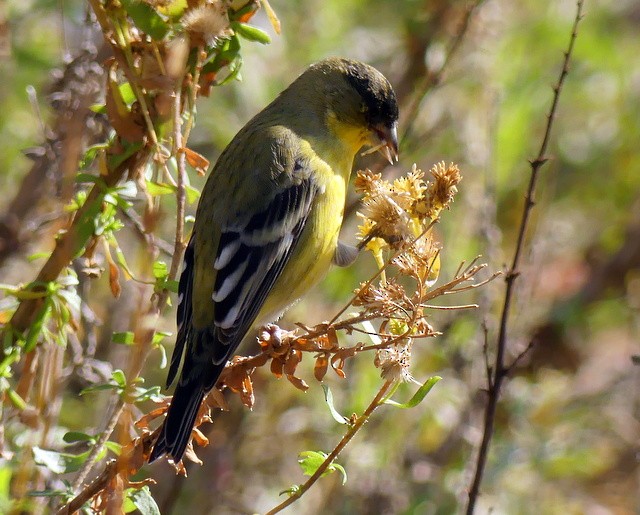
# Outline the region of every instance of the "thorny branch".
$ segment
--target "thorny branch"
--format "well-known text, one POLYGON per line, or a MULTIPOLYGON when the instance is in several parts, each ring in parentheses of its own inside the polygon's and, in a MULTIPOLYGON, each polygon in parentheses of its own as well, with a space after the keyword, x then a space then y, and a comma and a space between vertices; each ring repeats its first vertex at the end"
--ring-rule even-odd
POLYGON ((467 515, 473 514, 478 497, 494 428, 496 411, 501 391, 502 384, 512 365, 505 365, 505 358, 508 330, 508 319, 512 300, 515 281, 519 274, 518 269, 528 227, 529 218, 534 204, 534 199, 540 167, 547 161, 547 149, 550 138, 551 131, 564 81, 569 71, 569 63, 577 36, 577 29, 582 17, 583 0, 578 0, 575 19, 573 24, 568 48, 564 53, 563 65, 556 85, 553 89, 554 95, 548 116, 543 140, 536 158, 530 162, 531 174, 520 224, 516 247, 512 263, 505 277, 506 286, 505 295, 497 340, 497 345, 492 377, 488 378, 489 386, 487 404, 485 408, 483 435, 477 457, 475 470, 468 496, 467 515))

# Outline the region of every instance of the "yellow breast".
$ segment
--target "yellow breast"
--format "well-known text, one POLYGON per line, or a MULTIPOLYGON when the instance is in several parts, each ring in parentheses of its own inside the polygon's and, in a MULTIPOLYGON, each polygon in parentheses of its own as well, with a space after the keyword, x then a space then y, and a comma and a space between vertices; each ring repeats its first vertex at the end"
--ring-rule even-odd
POLYGON ((347 190, 354 157, 365 141, 366 133, 361 127, 356 127, 340 123, 331 111, 325 121, 333 137, 312 139, 302 143, 302 151, 305 155, 314 156, 310 162, 319 191, 316 197, 308 220, 300 240, 289 262, 283 271, 256 320, 257 325, 272 321, 280 316, 283 311, 322 279, 330 267, 337 246, 339 233, 342 223, 347 190))

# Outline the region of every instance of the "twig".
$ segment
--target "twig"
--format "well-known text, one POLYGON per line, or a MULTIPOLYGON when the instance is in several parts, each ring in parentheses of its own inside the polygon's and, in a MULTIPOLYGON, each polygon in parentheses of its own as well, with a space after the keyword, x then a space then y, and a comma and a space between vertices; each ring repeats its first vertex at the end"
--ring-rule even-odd
POLYGON ((146 245, 156 247, 159 251, 168 256, 172 256, 174 252, 174 247, 168 242, 151 233, 147 232, 139 215, 132 209, 119 209, 120 212, 124 219, 129 221, 134 232, 146 245))
MULTIPOLYGON (((131 460, 129 455, 123 455, 115 459, 109 461, 100 475, 80 492, 77 496, 64 506, 57 511, 57 515, 70 515, 81 509, 83 505, 89 501, 106 487, 113 478, 121 471, 123 466, 127 466, 131 460)), ((139 439, 133 449, 133 453, 140 445, 145 449, 149 450, 152 443, 157 437, 158 429, 155 432, 146 434, 139 439)))
POLYGON ((487 383, 487 392, 489 392, 493 386, 493 370, 490 364, 489 358, 488 345, 488 330, 487 326, 486 321, 482 323, 483 335, 483 353, 487 383))
POLYGON ((525 349, 520 352, 513 360, 507 368, 506 373, 509 374, 512 370, 516 368, 520 362, 529 352, 534 346, 534 342, 530 341, 525 349))
POLYGON ((114 414, 110 418, 106 427, 92 448, 87 458, 84 462, 76 478, 73 483, 72 488, 74 492, 79 490, 87 476, 93 467, 98 456, 102 451, 105 445, 115 428, 124 408, 124 403, 120 403, 116 406, 114 414))
POLYGON ((369 418, 373 412, 380 404, 389 388, 394 383, 391 381, 386 381, 382 386, 370 404, 365 411, 355 422, 349 429, 338 444, 314 473, 306 482, 299 487, 297 491, 280 504, 265 514, 267 515, 273 515, 281 511, 293 503, 298 499, 320 478, 358 431, 369 418))
POLYGON ((510 368, 503 363, 506 349, 508 319, 513 293, 515 281, 519 274, 518 269, 520 259, 524 246, 524 239, 527 231, 530 214, 534 204, 534 197, 540 168, 547 160, 546 153, 553 122, 556 112, 562 87, 569 70, 569 62, 577 35, 577 29, 582 16, 583 0, 578 0, 576 12, 569 43, 568 48, 564 55, 563 65, 556 85, 553 90, 554 94, 552 104, 547 119, 546 129, 537 157, 530 162, 531 170, 531 175, 524 205, 514 257, 510 268, 507 273, 505 279, 506 283, 505 296, 497 341, 497 349, 494 365, 493 378, 489 378, 489 387, 487 404, 485 408, 483 435, 477 458, 475 471, 468 497, 468 502, 466 511, 467 515, 473 514, 478 497, 492 437, 498 400, 500 396, 501 385, 510 368))

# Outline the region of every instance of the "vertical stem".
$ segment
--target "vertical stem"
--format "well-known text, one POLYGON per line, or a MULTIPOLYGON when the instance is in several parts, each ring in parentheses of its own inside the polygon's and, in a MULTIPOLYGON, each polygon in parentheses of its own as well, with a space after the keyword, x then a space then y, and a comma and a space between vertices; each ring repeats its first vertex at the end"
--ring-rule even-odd
POLYGON ((568 48, 564 55, 563 65, 554 92, 553 101, 548 115, 546 128, 541 146, 537 156, 531 163, 531 175, 525 199, 515 252, 511 266, 506 275, 506 288, 498 335, 493 377, 489 379, 488 399, 484 414, 484 422, 483 435, 476 462, 475 472, 469 492, 466 515, 473 514, 479 493, 491 441, 493 435, 497 406, 500 396, 502 383, 509 371, 509 366, 505 365, 504 359, 508 332, 508 320, 513 294, 515 281, 519 274, 518 268, 524 245, 524 241, 528 227, 531 211, 535 203, 534 198, 540 168, 547 161, 546 153, 551 131, 564 81, 568 73, 569 62, 577 35, 577 28, 582 16, 583 0, 578 0, 576 14, 573 25, 568 48))

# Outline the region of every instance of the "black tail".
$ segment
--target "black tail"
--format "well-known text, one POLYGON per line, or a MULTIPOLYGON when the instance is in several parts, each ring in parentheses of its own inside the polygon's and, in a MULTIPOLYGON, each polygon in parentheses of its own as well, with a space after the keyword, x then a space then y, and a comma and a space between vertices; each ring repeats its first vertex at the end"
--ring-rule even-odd
POLYGON ((209 369, 199 375, 192 370, 183 370, 183 375, 178 383, 159 436, 149 458, 150 463, 165 454, 172 458, 174 463, 178 463, 182 458, 191 436, 200 406, 207 392, 211 389, 224 367, 224 362, 221 366, 211 364, 209 369))

